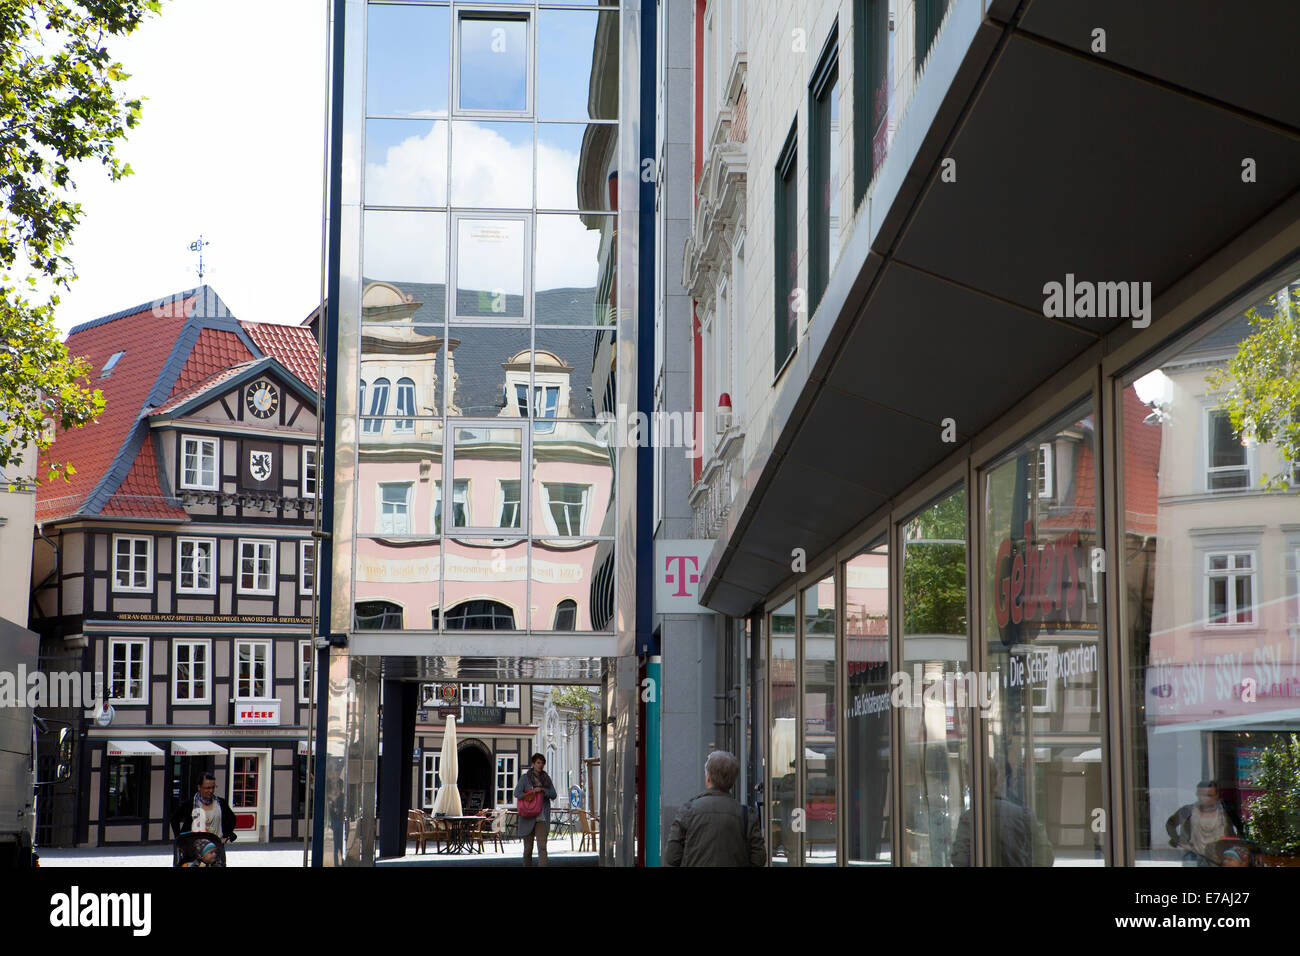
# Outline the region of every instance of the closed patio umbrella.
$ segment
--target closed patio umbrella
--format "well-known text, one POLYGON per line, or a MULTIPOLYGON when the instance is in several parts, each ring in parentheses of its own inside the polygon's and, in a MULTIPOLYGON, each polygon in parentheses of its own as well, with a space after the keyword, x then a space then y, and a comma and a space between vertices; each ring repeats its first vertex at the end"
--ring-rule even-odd
POLYGON ((433 808, 434 815, 458 816, 462 815, 462 807, 457 785, 458 770, 455 716, 448 715, 443 739, 439 770, 439 774, 441 785, 435 797, 433 808))

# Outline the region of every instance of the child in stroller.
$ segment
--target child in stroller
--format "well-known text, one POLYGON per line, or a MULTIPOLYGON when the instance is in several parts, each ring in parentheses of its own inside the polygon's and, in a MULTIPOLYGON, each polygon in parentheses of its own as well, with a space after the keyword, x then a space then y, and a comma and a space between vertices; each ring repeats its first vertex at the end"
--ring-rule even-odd
POLYGON ((226 860, 224 842, 220 836, 214 833, 203 831, 185 831, 176 838, 174 848, 174 867, 226 867, 226 860))

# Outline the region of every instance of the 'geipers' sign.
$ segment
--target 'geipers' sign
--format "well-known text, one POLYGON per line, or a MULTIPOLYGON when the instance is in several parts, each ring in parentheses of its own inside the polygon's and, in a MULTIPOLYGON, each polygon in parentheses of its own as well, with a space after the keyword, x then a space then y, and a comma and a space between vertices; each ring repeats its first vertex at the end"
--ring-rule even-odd
POLYGON ((1034 625, 1040 622, 1082 621, 1086 607, 1085 563, 1078 530, 1071 530, 1055 540, 1040 545, 1035 541, 1033 523, 1025 522, 1023 540, 1002 539, 995 558, 994 606, 997 625, 1005 634, 1011 625, 1034 625))

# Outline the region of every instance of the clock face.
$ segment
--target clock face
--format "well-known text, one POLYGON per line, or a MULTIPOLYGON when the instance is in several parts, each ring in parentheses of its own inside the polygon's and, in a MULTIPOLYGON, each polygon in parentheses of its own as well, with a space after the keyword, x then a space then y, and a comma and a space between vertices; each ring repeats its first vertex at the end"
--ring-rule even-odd
POLYGON ((246 396, 247 408, 254 417, 261 419, 266 419, 270 417, 277 411, 280 399, 278 390, 272 382, 266 379, 259 379, 249 386, 246 396))

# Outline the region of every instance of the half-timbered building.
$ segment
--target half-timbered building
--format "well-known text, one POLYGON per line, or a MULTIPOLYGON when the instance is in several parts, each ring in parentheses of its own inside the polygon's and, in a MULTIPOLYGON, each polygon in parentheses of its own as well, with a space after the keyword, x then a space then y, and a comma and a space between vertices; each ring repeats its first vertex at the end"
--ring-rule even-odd
POLYGON ((176 806, 191 799, 198 774, 211 769, 237 818, 239 839, 257 842, 300 837, 305 808, 312 606, 315 572, 313 528, 317 499, 317 343, 310 327, 238 321, 206 286, 79 325, 69 335, 69 352, 91 362, 90 383, 103 391, 107 408, 96 424, 58 436, 50 455, 77 467, 69 482, 42 485, 37 500, 32 626, 42 634, 44 669, 89 671, 102 675, 108 703, 93 718, 79 711, 54 714, 54 724, 74 727, 73 777, 50 788, 41 808, 38 839, 46 845, 137 843, 171 840, 168 819, 176 806))

